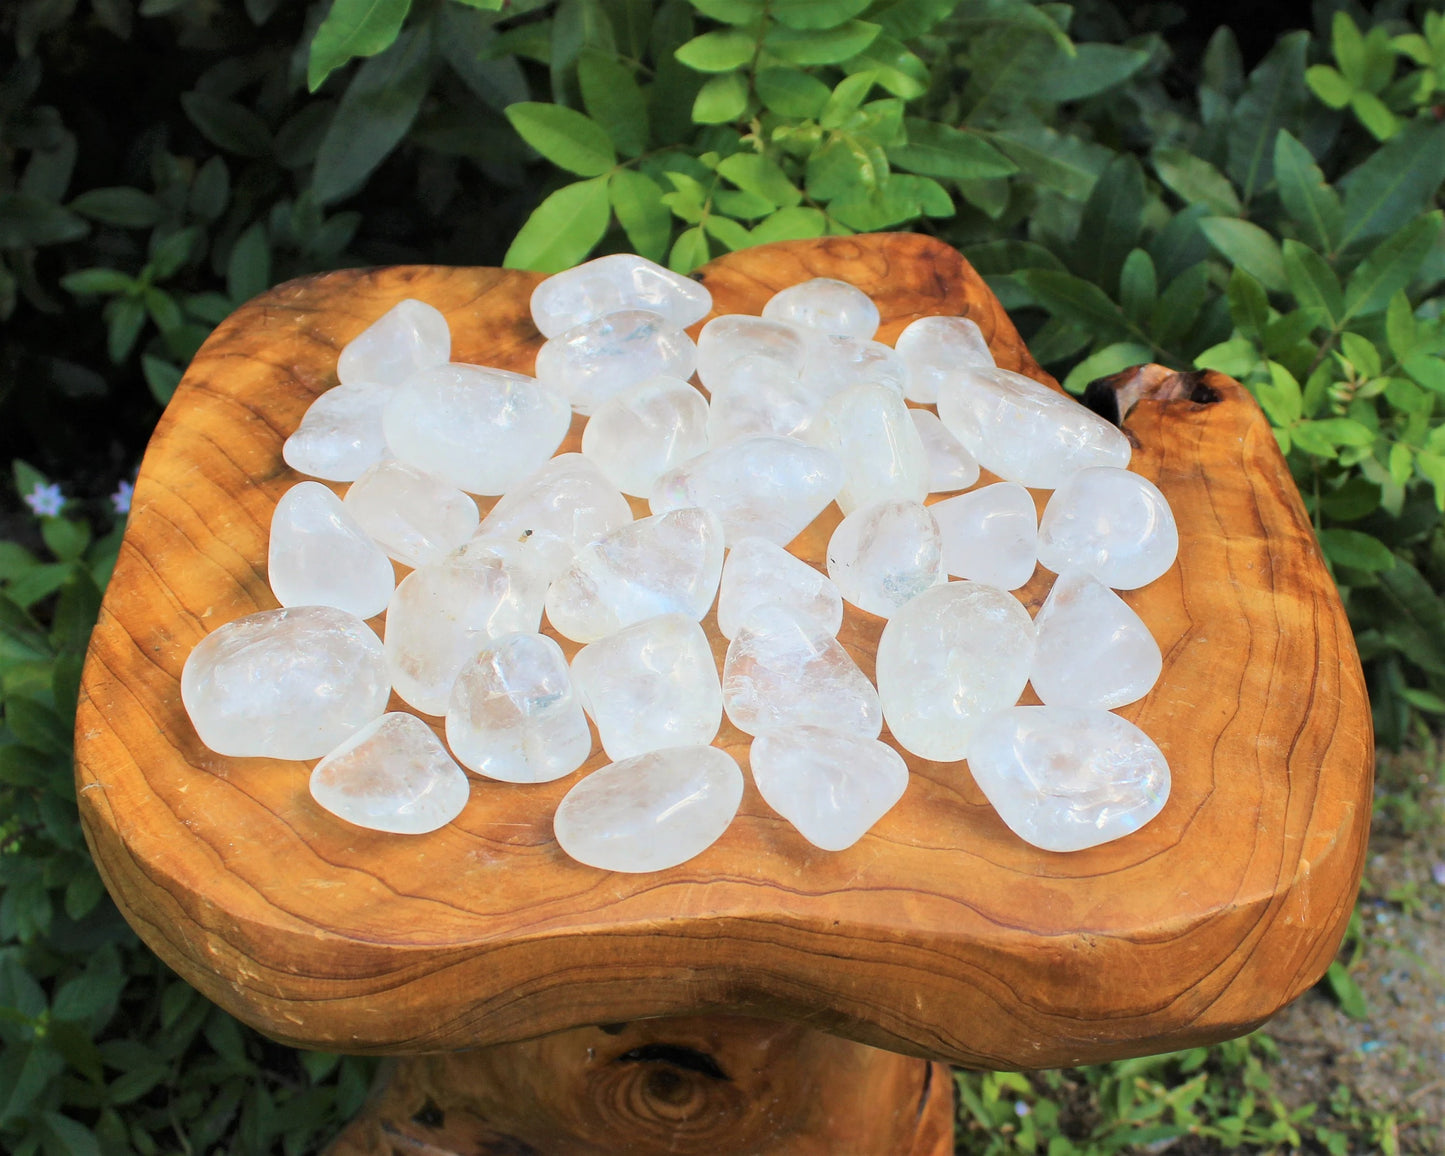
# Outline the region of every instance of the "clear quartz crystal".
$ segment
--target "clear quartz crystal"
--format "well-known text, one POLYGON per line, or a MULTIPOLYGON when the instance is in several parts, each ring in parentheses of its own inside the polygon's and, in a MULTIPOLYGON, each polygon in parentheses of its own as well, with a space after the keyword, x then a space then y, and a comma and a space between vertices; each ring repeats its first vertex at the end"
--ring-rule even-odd
POLYGON ((793 379, 801 377, 809 352, 808 338, 795 327, 752 316, 731 314, 713 318, 700 331, 697 347, 697 372, 699 380, 711 393, 746 380, 751 376, 765 371, 793 379))
POLYGON ((876 740, 809 725, 798 725, 760 733, 750 747, 749 758, 754 781, 765 802, 789 821, 808 841, 826 851, 841 851, 854 844, 901 799, 909 781, 905 760, 891 747, 876 740))
POLYGON ((844 599, 864 610, 887 618, 920 594, 945 580, 940 530, 930 510, 917 502, 890 499, 865 506, 846 516, 835 529, 827 549, 828 572, 844 599))
POLYGON ((1160 649, 1145 623, 1121 598, 1097 579, 1081 571, 1067 571, 1059 576, 1035 619, 1037 646, 1030 677, 1034 690, 1045 705, 1111 710, 1135 701, 1150 691, 1163 669, 1160 649))
POLYGON ((600 869, 635 873, 661 870, 682 864, 711 846, 728 829, 741 801, 744 784, 739 766, 726 752, 710 746, 695 745, 661 749, 622 759, 590 774, 570 790, 557 807, 553 829, 561 849, 576 861, 600 869))
POLYGON ((443 314, 432 306, 415 299, 403 299, 343 347, 338 358, 337 374, 341 383, 368 382, 395 387, 416 371, 446 362, 450 359, 451 339, 448 324, 443 314))
POLYGON ((1046 851, 1067 852, 1093 847, 1128 835, 1145 825, 1163 809, 1171 787, 1169 765, 1158 747, 1139 727, 1108 711, 1025 705, 1000 712, 981 725, 967 756, 974 780, 1010 829, 1027 842, 1046 851))
POLYGON ((381 419, 383 410, 395 387, 366 382, 335 386, 319 395, 307 410, 298 428, 284 442, 282 452, 283 460, 294 469, 309 476, 334 481, 352 481, 388 455, 381 419))
POLYGON ((610 313, 571 328, 546 342, 536 356, 536 376, 542 383, 563 395, 578 414, 590 415, 609 398, 634 385, 662 375, 686 380, 696 366, 696 346, 686 333, 657 313, 634 309, 610 313))
POLYGON ((646 310, 662 315, 672 325, 683 329, 706 316, 712 307, 711 294, 702 284, 635 254, 614 254, 595 259, 547 278, 534 289, 530 302, 533 321, 544 336, 552 339, 573 327, 621 310, 646 310))
POLYGON ((709 405, 700 392, 685 381, 671 377, 655 377, 623 391, 606 400, 589 419, 582 435, 581 452, 598 465, 603 474, 624 493, 646 498, 660 474, 708 450, 709 405))
POLYGON ((879 640, 876 668, 878 690, 889 729, 902 748, 922 758, 947 762, 966 758, 975 730, 988 715, 1013 705, 1026 685, 1035 649, 1035 628, 1025 608, 1007 591, 965 580, 933 587, 908 603, 888 621, 879 640))
POLYGON ((980 471, 977 461, 967 449, 942 423, 932 411, 911 407, 908 412, 920 436, 928 462, 927 486, 929 493, 942 493, 964 490, 974 485, 979 479, 980 471))
POLYGON ((1074 473, 1049 499, 1039 526, 1039 562, 1058 574, 1069 568, 1085 570, 1113 589, 1134 589, 1150 583, 1168 571, 1177 556, 1179 538, 1174 516, 1162 492, 1147 479, 1123 469, 1091 468, 1074 473))
POLYGON ((482 775, 507 782, 532 783, 551 781, 574 772, 590 755, 593 739, 573 687, 565 655, 554 640, 537 633, 512 633, 487 642, 459 674, 451 692, 445 723, 448 746, 462 764, 482 775))
POLYGON ((804 438, 819 408, 819 400, 815 393, 800 380, 779 365, 759 360, 737 368, 713 389, 708 409, 707 432, 709 447, 715 448, 746 437, 771 435, 804 438))
POLYGON ((810 328, 828 334, 864 340, 872 339, 879 325, 880 315, 877 307, 867 294, 847 282, 829 278, 815 278, 784 289, 773 295, 763 307, 762 318, 810 328))
POLYGON ((910 323, 899 335, 895 343, 895 349, 906 365, 905 394, 911 400, 926 404, 938 401, 941 385, 960 369, 994 367, 995 361, 979 326, 968 317, 928 316, 910 323))
POLYGON ((713 657, 701 625, 683 614, 667 614, 638 623, 582 648, 573 658, 572 679, 585 710, 595 723, 607 756, 617 760, 664 747, 706 745, 716 736, 722 717, 722 696, 713 657))
POLYGON ((354 825, 395 834, 424 834, 435 830, 454 820, 463 810, 471 794, 468 780, 429 727, 414 715, 402 712, 386 713, 342 743, 318 763, 310 775, 310 793, 323 808, 354 825))
POLYGON ((360 618, 337 609, 319 605, 258 612, 222 626, 200 641, 185 660, 181 682, 182 702, 202 742, 216 753, 234 757, 263 756, 284 759, 318 759, 385 711, 391 689, 380 639, 360 618))
POLYGON ((733 544, 723 567, 717 607, 718 630, 727 639, 733 638, 743 621, 754 608, 771 603, 778 603, 833 636, 837 635, 843 619, 843 600, 837 588, 830 579, 777 544, 760 537, 746 537, 733 544))
POLYGON ((723 702, 729 718, 737 728, 753 735, 781 727, 810 724, 866 738, 877 738, 883 719, 878 696, 871 682, 832 634, 783 605, 773 603, 757 607, 746 616, 729 644, 723 670, 723 702))
POLYGON ((318 482, 306 481, 293 486, 279 500, 271 521, 268 554, 268 579, 273 593, 283 606, 323 605, 335 607, 364 619, 384 611, 395 586, 394 569, 386 554, 367 534, 330 489, 318 482))
POLYGON ((891 348, 879 342, 839 336, 813 334, 808 337, 808 356, 802 376, 804 383, 823 401, 837 393, 856 385, 872 384, 883 385, 903 395, 906 373, 902 358, 891 348))
POLYGON ((368 470, 349 487, 342 503, 349 514, 389 556, 413 568, 438 561, 467 542, 477 529, 479 516, 475 501, 467 494, 439 478, 394 459, 387 459, 368 470))
POLYGON ((845 515, 865 505, 892 498, 920 503, 928 492, 928 459, 921 438, 899 393, 884 385, 870 384, 851 387, 833 396, 823 407, 808 432, 808 440, 834 451, 845 465, 845 481, 835 500, 845 515))
POLYGON ((1011 591, 1025 585, 1034 574, 1038 553, 1037 514, 1034 499, 1026 488, 1013 482, 1001 482, 934 503, 930 507, 942 534, 944 567, 949 574, 1011 591))

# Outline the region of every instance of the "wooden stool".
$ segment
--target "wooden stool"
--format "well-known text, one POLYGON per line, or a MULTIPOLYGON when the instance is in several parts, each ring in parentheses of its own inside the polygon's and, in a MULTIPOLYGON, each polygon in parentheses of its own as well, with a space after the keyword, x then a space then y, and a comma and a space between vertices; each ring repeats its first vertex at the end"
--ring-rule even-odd
MULTIPOLYGON (((566 859, 550 834, 553 808, 577 778, 526 787, 475 779, 461 818, 427 837, 395 837, 346 825, 310 800, 305 763, 219 757, 201 745, 180 704, 180 669, 195 643, 222 623, 276 605, 264 576, 269 522, 278 497, 298 480, 279 449, 315 396, 333 384, 339 348, 401 297, 421 297, 449 316, 454 358, 529 372, 540 340, 527 309, 538 275, 492 269, 416 267, 340 272, 281 285, 236 311, 203 346, 156 430, 137 482, 131 519, 88 655, 77 725, 77 783, 87 837, 106 883, 128 920, 162 958, 208 997, 267 1035, 295 1046, 405 1057, 335 1147, 344 1153, 735 1153, 941 1156, 952 1148, 951 1082, 941 1062, 1015 1070, 1081 1064, 1208 1043, 1248 1031, 1320 978, 1346 928, 1361 870, 1371 797, 1373 736, 1353 635, 1270 427, 1247 392, 1229 378, 1148 368, 1119 378, 1136 469, 1170 498, 1182 539, 1177 568, 1125 598, 1151 627, 1166 657, 1162 679, 1145 699, 1120 711, 1158 741, 1173 767, 1173 796, 1153 824, 1117 842, 1067 856, 1034 850, 1005 829, 963 766, 908 758, 912 781, 900 804, 850 850, 820 853, 748 788, 735 823, 717 844, 683 866, 651 875, 607 874, 566 859)), ((885 343, 921 314, 965 314, 977 320, 1001 364, 1047 382, 993 294, 953 249, 925 237, 886 234, 764 246, 722 257, 700 271, 720 313, 756 313, 775 290, 816 275, 851 280, 878 301, 885 343)), ((882 620, 849 606, 840 639, 870 677, 882 620)), ((833 506, 792 548, 817 565, 839 515, 833 506)), ((716 742, 747 766, 748 739, 725 720, 716 742)), ((1020 596, 1036 611, 1053 579, 1041 568, 1020 596)), ((712 614, 703 621, 720 663, 725 649, 712 614)), ((608 761, 597 747, 583 772, 608 761)))

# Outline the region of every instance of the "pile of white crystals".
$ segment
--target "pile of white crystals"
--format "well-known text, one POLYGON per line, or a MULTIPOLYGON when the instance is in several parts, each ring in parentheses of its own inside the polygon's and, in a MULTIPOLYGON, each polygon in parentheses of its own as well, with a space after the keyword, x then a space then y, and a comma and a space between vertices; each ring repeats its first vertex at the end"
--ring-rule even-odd
POLYGON ((534 377, 453 361, 445 317, 422 301, 403 300, 341 351, 337 386, 317 398, 282 451, 295 470, 347 489, 302 480, 280 499, 270 530, 269 581, 281 607, 224 625, 197 645, 183 669, 183 701, 203 742, 223 755, 315 760, 310 791, 321 805, 351 823, 398 834, 432 831, 456 818, 469 800, 467 773, 519 784, 573 775, 600 743, 611 763, 583 777, 560 802, 553 827, 561 848, 586 865, 636 873, 688 861, 724 834, 744 794, 740 765, 714 742, 724 716, 753 738, 748 762, 760 796, 820 849, 849 847, 900 800, 910 775, 899 748, 927 761, 963 763, 1011 830, 1049 851, 1081 850, 1133 832, 1163 808, 1170 772, 1157 745, 1113 710, 1144 697, 1162 671, 1159 645, 1117 591, 1150 584, 1174 564, 1178 533, 1161 491, 1127 468, 1131 446, 1120 430, 1061 394, 995 364, 978 325, 962 316, 922 316, 889 347, 874 340, 880 312, 860 289, 824 278, 782 289, 758 316, 714 316, 694 343, 685 330, 713 308, 703 286, 637 256, 615 254, 545 279, 532 295, 532 315, 544 337, 534 377), (838 640, 846 603, 885 619, 873 683, 838 640), (834 501, 844 515, 827 546, 826 576, 786 549, 834 501), (1059 577, 1035 619, 1015 595, 1039 563, 1059 577), (720 672, 701 622, 714 608, 728 650, 720 672), (579 453, 556 453, 577 413, 588 418, 579 453), (390 690, 417 713, 386 712, 390 690), (1028 682, 1044 705, 1016 706, 1028 682), (636 518, 627 497, 646 499, 651 516, 636 518), (1033 491, 1053 490, 1039 521, 1033 491), (980 466, 1001 480, 979 486, 980 466))

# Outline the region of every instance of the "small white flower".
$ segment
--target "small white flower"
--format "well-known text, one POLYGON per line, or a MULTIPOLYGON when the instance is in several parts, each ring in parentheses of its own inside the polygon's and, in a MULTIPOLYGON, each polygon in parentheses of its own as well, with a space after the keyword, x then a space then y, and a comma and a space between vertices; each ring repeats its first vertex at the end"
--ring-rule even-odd
POLYGON ((119 484, 117 491, 110 495, 110 500, 117 515, 125 516, 130 512, 133 494, 133 484, 123 479, 119 484))
POLYGON ((58 483, 45 484, 37 481, 31 492, 23 497, 24 502, 28 505, 36 516, 58 516, 66 502, 58 483))

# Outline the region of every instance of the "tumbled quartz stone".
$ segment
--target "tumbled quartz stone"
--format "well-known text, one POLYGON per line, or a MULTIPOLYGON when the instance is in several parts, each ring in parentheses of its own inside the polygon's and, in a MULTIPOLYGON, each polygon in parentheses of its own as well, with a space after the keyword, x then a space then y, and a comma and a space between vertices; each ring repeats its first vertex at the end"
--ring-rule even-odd
POLYGON ((1075 851, 1106 843, 1137 831, 1162 811, 1171 787, 1170 769, 1159 747, 1137 726, 1108 711, 1025 705, 996 714, 980 727, 969 750, 968 762, 975 781, 1008 827, 1029 844, 1053 852, 1075 851))
POLYGON ((1113 589, 1135 589, 1156 580, 1174 564, 1179 542, 1176 522, 1164 494, 1149 480, 1123 469, 1093 468, 1079 471, 1053 493, 1039 524, 1039 562, 1057 574, 1073 567, 1088 572, 1113 589))
POLYGON ((762 732, 753 742, 748 756, 754 781, 765 802, 789 821, 807 840, 825 851, 840 851, 854 844, 900 800, 909 782, 905 760, 891 747, 879 741, 808 725, 803 725, 762 732))
POLYGON ((722 572, 717 609, 718 630, 726 638, 732 638, 748 615, 757 607, 772 603, 780 604, 835 637, 842 624, 843 600, 835 584, 827 577, 780 546, 761 537, 748 537, 735 542, 728 554, 722 572))
POLYGON ((876 341, 829 335, 811 335, 808 344, 808 356, 802 375, 803 380, 823 401, 835 394, 856 385, 874 384, 886 386, 903 396, 906 373, 904 363, 895 350, 876 341))
POLYGON ((888 500, 867 505, 847 515, 832 532, 827 551, 828 573, 845 600, 873 614, 888 618, 927 589, 946 581, 939 528, 930 510, 916 501, 888 500))
POLYGON ((876 670, 878 691, 886 720, 895 739, 906 750, 925 759, 947 762, 966 758, 975 730, 988 715, 1014 705, 1027 682, 1035 647, 1035 628, 1025 608, 1008 591, 964 580, 933 587, 908 603, 887 622, 878 644, 876 670))
POLYGON ((845 482, 835 498, 845 515, 865 505, 892 498, 920 503, 928 492, 928 461, 922 440, 900 394, 886 386, 872 384, 855 386, 836 394, 824 405, 808 432, 808 440, 833 451, 845 465, 845 482))
POLYGON ((809 342, 806 335, 792 326, 747 315, 730 314, 713 318, 700 331, 697 347, 697 372, 699 380, 711 393, 746 380, 750 375, 766 369, 793 379, 801 377, 809 352, 809 342))
POLYGON ((440 311, 419 300, 405 299, 389 310, 343 347, 338 358, 337 374, 341 383, 368 382, 391 386, 398 385, 416 371, 450 361, 451 337, 446 319, 440 311))
POLYGON ((820 405, 819 397, 798 378, 776 364, 758 361, 737 369, 712 391, 707 418, 707 438, 710 449, 747 437, 769 435, 804 438, 820 405))
POLYGON ((865 340, 873 338, 880 321, 879 310, 867 294, 846 282, 829 278, 816 278, 784 289, 773 295, 761 310, 764 319, 797 325, 829 334, 865 340))
POLYGON ((982 467, 1005 479, 1031 488, 1056 489, 1074 472, 1092 466, 1126 467, 1132 450, 1122 431, 1066 395, 1013 371, 986 368, 965 370, 952 375, 942 387, 937 408, 943 422, 974 455, 982 467))
POLYGON ((696 366, 696 348, 690 336, 657 313, 634 309, 614 312, 576 326, 547 341, 537 353, 535 369, 538 380, 563 395, 578 414, 591 415, 604 401, 628 388, 660 375, 686 380, 696 366))
POLYGON ((596 725, 606 754, 615 760, 666 747, 706 745, 715 737, 721 722, 723 704, 716 666, 702 626, 683 614, 667 614, 631 626, 578 650, 572 665, 573 683, 585 709, 596 725))
POLYGON ((381 642, 360 618, 332 607, 306 606, 258 612, 222 626, 200 641, 185 660, 181 681, 182 702, 203 744, 219 754, 236 757, 263 756, 284 759, 311 759, 323 756, 385 711, 391 689, 381 642))
POLYGON ((1037 559, 1037 513, 1034 500, 1026 488, 1013 482, 1001 482, 937 502, 928 507, 936 520, 942 536, 944 568, 949 574, 1009 590, 1020 588, 1034 575, 1037 559))
POLYGON ((774 603, 756 607, 746 616, 729 644, 723 670, 723 704, 732 723, 745 733, 756 734, 777 728, 808 724, 872 739, 881 731, 882 717, 878 696, 871 682, 832 634, 784 605, 774 603))
POLYGON ((1162 670, 1161 650, 1143 620, 1120 597, 1094 577, 1079 571, 1061 573, 1035 619, 1037 644, 1029 681, 1044 705, 1090 709, 1114 709, 1142 698, 1154 685, 1162 670))
POLYGON ((385 633, 385 653, 394 689, 403 700, 422 713, 441 716, 447 711, 454 682, 464 666, 490 640, 512 632, 537 632, 548 582, 521 544, 497 539, 477 538, 440 561, 414 570, 397 587, 388 608, 385 633))
POLYGON ((600 405, 587 423, 581 439, 581 452, 597 465, 604 475, 623 493, 646 498, 662 473, 708 450, 709 405, 700 392, 685 381, 669 377, 656 377, 616 394, 600 405))
POLYGON ((342 504, 363 529, 392 558, 414 568, 440 560, 452 551, 465 544, 477 530, 479 519, 476 503, 470 496, 440 478, 391 458, 372 467, 349 487, 342 504))
POLYGON ((278 502, 271 521, 268 551, 268 581, 281 606, 330 605, 364 619, 384 611, 395 585, 394 569, 385 552, 372 540, 331 490, 318 482, 307 481, 291 487, 278 502))
POLYGON ((439 829, 462 813, 471 792, 465 772, 455 763, 430 728, 416 716, 403 712, 386 713, 337 747, 318 763, 310 775, 310 794, 324 809, 357 826, 395 834, 423 834, 439 829))
POLYGON ((287 465, 308 476, 335 481, 352 481, 388 455, 380 416, 395 387, 366 382, 337 386, 321 394, 306 411, 298 428, 283 442, 282 455, 287 465))
POLYGON ((507 782, 532 783, 551 781, 574 772, 587 758, 592 748, 591 734, 573 686, 565 656, 555 641, 537 633, 515 633, 487 642, 458 675, 450 696, 445 725, 448 745, 460 763, 482 775, 507 782))
POLYGON ((690 507, 634 521, 592 541, 578 551, 572 565, 550 585, 545 605, 548 620, 560 634, 576 642, 593 642, 634 623, 663 614, 680 613, 699 621, 713 604, 724 560, 722 528, 716 517, 704 508, 690 507))
POLYGON ((417 372, 397 391, 383 413, 383 426, 390 450, 399 459, 442 478, 471 494, 500 495, 544 464, 558 447, 571 424, 571 411, 564 396, 529 377, 498 369, 451 363, 417 372))
POLYGON ((710 510, 721 520, 727 544, 748 536, 761 536, 783 546, 793 539, 835 498, 844 481, 844 469, 836 453, 785 437, 761 436, 740 439, 712 450, 660 476, 648 503, 655 514, 697 505, 710 510))
POLYGON ((635 873, 661 870, 684 863, 712 845, 727 830, 741 802, 744 785, 741 769, 728 753, 710 746, 696 745, 655 750, 619 760, 588 775, 568 792, 556 809, 553 829, 561 850, 580 863, 605 870, 635 873))
POLYGON ((932 411, 911 407, 908 412, 920 436, 928 462, 928 493, 952 492, 966 489, 977 482, 980 474, 978 463, 973 456, 932 411))
POLYGON ((711 294, 702 284, 637 255, 615 254, 601 257, 548 277, 534 289, 530 303, 533 320, 544 337, 553 338, 576 326, 622 310, 646 310, 661 315, 672 325, 682 329, 705 317, 712 307, 711 294))
POLYGON ((905 393, 910 400, 922 403, 933 403, 938 400, 941 387, 946 380, 961 369, 994 367, 995 360, 981 331, 974 321, 965 317, 931 316, 921 318, 909 324, 898 336, 894 348, 903 360, 906 368, 905 393))

